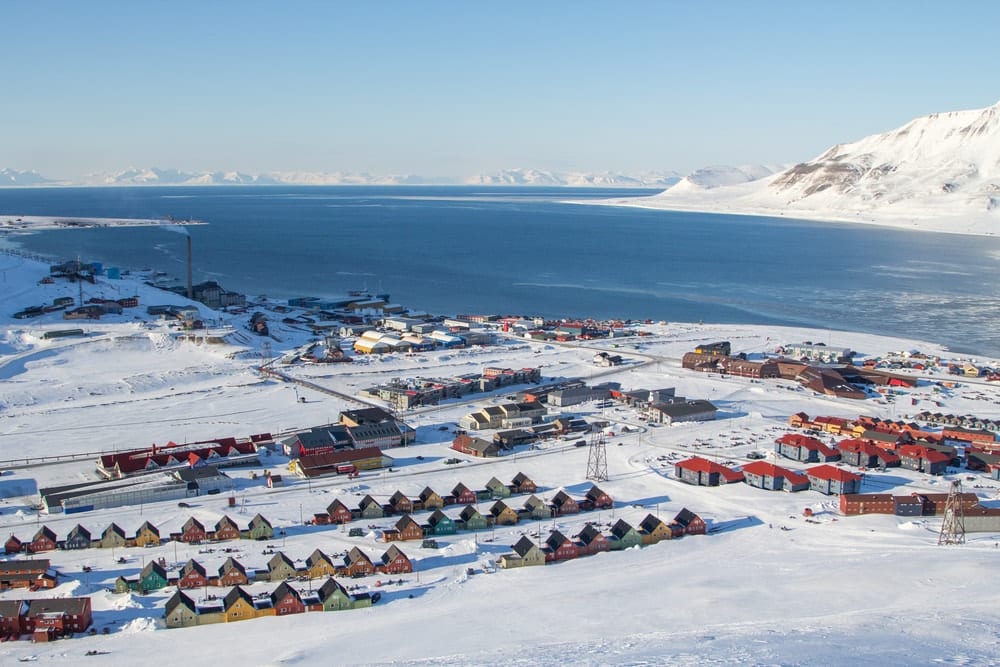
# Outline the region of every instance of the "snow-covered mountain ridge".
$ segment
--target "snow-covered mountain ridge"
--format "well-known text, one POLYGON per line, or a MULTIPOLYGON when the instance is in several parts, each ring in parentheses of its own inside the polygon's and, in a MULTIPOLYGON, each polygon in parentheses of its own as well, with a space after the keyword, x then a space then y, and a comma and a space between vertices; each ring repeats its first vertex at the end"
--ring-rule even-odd
POLYGON ((859 222, 956 233, 993 234, 1000 231, 1000 103, 984 109, 938 113, 915 119, 894 130, 833 146, 812 160, 798 164, 766 178, 712 188, 692 187, 688 178, 654 197, 617 201, 612 203, 656 208, 764 215, 780 215, 811 219, 859 222))

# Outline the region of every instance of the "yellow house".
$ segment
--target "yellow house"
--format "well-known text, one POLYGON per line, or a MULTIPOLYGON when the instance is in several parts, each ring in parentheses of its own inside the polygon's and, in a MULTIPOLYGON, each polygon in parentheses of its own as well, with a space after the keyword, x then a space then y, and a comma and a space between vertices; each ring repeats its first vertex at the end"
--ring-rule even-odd
POLYGON ((147 521, 141 525, 136 534, 135 539, 135 545, 140 547, 153 546, 158 546, 160 543, 160 537, 158 529, 147 521))
POLYGON ((231 622, 246 620, 258 617, 258 612, 255 608, 251 596, 243 589, 239 586, 235 586, 224 598, 224 606, 226 621, 231 622))

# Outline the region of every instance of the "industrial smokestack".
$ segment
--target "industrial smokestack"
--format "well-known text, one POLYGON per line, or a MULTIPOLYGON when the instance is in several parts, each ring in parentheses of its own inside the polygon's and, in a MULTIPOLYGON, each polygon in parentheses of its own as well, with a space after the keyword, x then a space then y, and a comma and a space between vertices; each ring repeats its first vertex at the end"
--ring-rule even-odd
POLYGON ((187 236, 187 297, 193 300, 192 268, 192 240, 189 233, 187 236))

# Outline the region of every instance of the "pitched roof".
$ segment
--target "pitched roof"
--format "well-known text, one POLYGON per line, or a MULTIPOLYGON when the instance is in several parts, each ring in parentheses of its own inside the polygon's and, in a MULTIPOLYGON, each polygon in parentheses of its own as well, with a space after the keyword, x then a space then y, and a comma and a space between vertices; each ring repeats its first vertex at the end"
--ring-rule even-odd
POLYGON ((244 566, 234 558, 230 556, 222 564, 219 569, 220 576, 229 571, 234 569, 243 574, 247 573, 244 566))
POLYGON ((227 610, 240 599, 244 600, 249 606, 253 607, 253 599, 241 586, 236 586, 226 594, 223 600, 223 606, 227 610))
POLYGON ((837 452, 820 441, 816 439, 802 434, 794 433, 790 433, 784 435, 777 439, 778 443, 807 449, 807 450, 819 452, 822 456, 834 456, 837 452))
POLYGON ((861 476, 855 474, 841 468, 830 465, 819 465, 806 470, 807 476, 830 481, 837 481, 844 483, 862 480, 861 476))
POLYGON ((165 606, 165 614, 168 615, 174 611, 179 606, 183 606, 192 611, 195 611, 195 604, 193 600, 181 591, 177 590, 167 602, 165 606))
POLYGON ((696 456, 676 463, 675 467, 702 473, 717 473, 729 482, 733 482, 740 481, 743 477, 742 473, 704 458, 696 456))
POLYGON ((526 536, 522 536, 512 547, 515 553, 522 557, 526 556, 532 549, 536 549, 538 547, 526 536))
POLYGON ((401 556, 408 561, 410 560, 406 555, 397 545, 393 544, 384 553, 381 558, 382 562, 386 564, 394 560, 398 557, 401 556))
POLYGON ((194 559, 189 559, 181 569, 181 577, 185 576, 193 572, 195 572, 203 576, 208 576, 205 567, 194 559))

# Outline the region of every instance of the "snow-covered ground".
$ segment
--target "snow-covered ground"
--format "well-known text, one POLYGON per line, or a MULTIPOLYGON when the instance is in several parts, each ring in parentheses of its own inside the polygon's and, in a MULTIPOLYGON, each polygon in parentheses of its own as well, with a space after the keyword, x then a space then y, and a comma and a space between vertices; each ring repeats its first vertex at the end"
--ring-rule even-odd
MULTIPOLYGON (((58 589, 28 595, 93 595, 96 627, 111 633, 44 644, 0 643, 0 663, 37 658, 38 663, 131 665, 156 660, 190 665, 469 664, 561 665, 576 664, 987 665, 1000 661, 1000 626, 997 535, 973 534, 965 546, 936 546, 940 520, 885 516, 841 517, 835 499, 813 492, 769 493, 741 484, 709 490, 673 480, 671 458, 696 453, 722 461, 745 461, 751 450, 770 451, 792 413, 897 417, 922 409, 1000 417, 1000 391, 984 382, 968 381, 943 392, 927 382, 893 404, 819 397, 786 382, 755 382, 681 370, 678 358, 698 343, 723 339, 751 355, 791 341, 813 340, 871 355, 918 349, 929 354, 950 354, 932 343, 845 333, 772 327, 669 324, 645 326, 652 336, 571 346, 510 341, 499 347, 358 359, 350 364, 287 367, 285 372, 349 394, 389 378, 468 374, 489 366, 541 366, 544 377, 619 381, 626 389, 675 387, 679 395, 713 400, 721 410, 716 422, 651 428, 632 411, 586 404, 564 412, 609 420, 616 434, 608 444, 609 481, 600 485, 616 499, 616 509, 438 539, 439 549, 401 543, 418 570, 398 585, 376 587, 377 576, 345 582, 384 595, 371 609, 298 615, 167 631, 159 620, 170 592, 118 595, 106 591, 118 575, 134 576, 149 558, 165 558, 171 566, 194 557, 212 572, 231 554, 251 569, 266 564, 262 543, 242 541, 208 547, 170 543, 154 548, 45 553, 63 574, 58 589), (553 526, 572 536, 589 520, 638 522, 649 512, 670 520, 684 506, 706 519, 718 532, 543 567, 483 572, 524 533, 545 538, 553 526), (611 371, 593 366, 594 347, 625 355, 627 363, 611 371), (639 432, 621 435, 623 425, 638 426, 639 432), (108 653, 83 659, 92 650, 108 653)), ((10 318, 17 309, 79 294, 72 283, 38 284, 48 267, 17 256, 0 254, 0 460, 93 452, 327 424, 354 403, 261 377, 254 371, 264 340, 246 330, 246 315, 211 314, 228 344, 180 340, 176 329, 144 316, 148 304, 188 302, 134 279, 85 285, 86 297, 138 295, 141 306, 95 322, 65 322, 58 312, 23 321, 10 318), (43 339, 45 330, 85 328, 84 338, 43 339)), ((365 493, 384 501, 395 489, 416 496, 426 485, 446 494, 459 482, 480 489, 493 476, 506 481, 521 470, 535 480, 546 499, 562 487, 579 496, 586 490, 587 450, 555 440, 501 459, 444 465, 456 419, 503 396, 472 396, 473 401, 411 411, 405 418, 418 429, 417 445, 388 452, 396 458, 395 471, 364 472, 359 480, 298 481, 276 457, 254 469, 233 469, 238 501, 234 509, 222 495, 193 499, 188 509, 171 502, 69 515, 38 515, 36 488, 93 478, 93 459, 10 469, 0 477, 0 534, 29 539, 42 523, 62 537, 78 522, 97 534, 113 520, 131 534, 147 519, 167 534, 193 515, 210 526, 226 512, 243 525, 258 511, 287 534, 269 543, 300 560, 317 548, 333 555, 357 545, 375 559, 385 550, 376 533, 395 519, 361 520, 364 537, 351 537, 338 526, 303 526, 302 521, 339 498, 353 508, 365 493), (285 473, 285 487, 272 490, 250 475, 265 470, 285 473)), ((864 492, 947 491, 949 480, 959 477, 988 504, 996 503, 998 483, 954 474, 936 478, 899 469, 866 474, 864 492)), ((274 354, 306 344, 310 333, 280 322, 280 314, 270 320, 274 354)))

